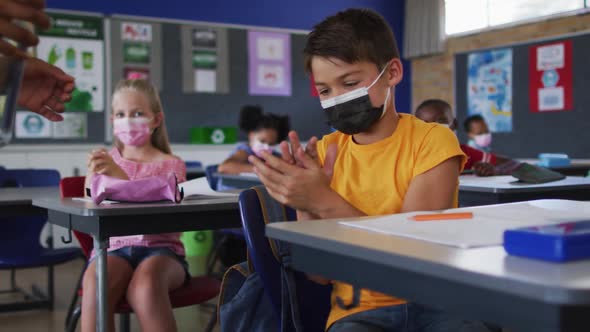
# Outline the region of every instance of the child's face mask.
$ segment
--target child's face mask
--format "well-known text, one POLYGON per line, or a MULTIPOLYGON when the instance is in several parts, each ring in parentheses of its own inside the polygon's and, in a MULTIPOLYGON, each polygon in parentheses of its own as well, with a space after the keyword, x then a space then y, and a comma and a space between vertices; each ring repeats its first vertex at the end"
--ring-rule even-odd
POLYGON ((488 147, 491 145, 492 141, 492 137, 491 133, 484 133, 486 134, 482 134, 474 136, 473 138, 476 144, 481 147, 488 147))
POLYGON ((115 119, 113 124, 114 130, 114 134, 123 144, 133 146, 142 146, 150 139, 152 130, 149 125, 151 123, 152 119, 144 117, 139 117, 133 118, 125 117, 115 119))
POLYGON ((380 78, 383 74, 388 66, 387 64, 375 80, 367 87, 362 87, 332 98, 321 101, 329 125, 334 128, 346 134, 351 135, 357 134, 365 131, 385 114, 387 104, 390 94, 390 87, 387 88, 387 94, 383 105, 379 107, 374 107, 371 102, 368 91, 380 78))
POLYGON ((268 153, 272 153, 273 151, 273 147, 266 143, 262 143, 259 139, 254 139, 251 145, 251 148, 254 153, 257 157, 262 157, 262 153, 263 151, 267 151, 268 153))

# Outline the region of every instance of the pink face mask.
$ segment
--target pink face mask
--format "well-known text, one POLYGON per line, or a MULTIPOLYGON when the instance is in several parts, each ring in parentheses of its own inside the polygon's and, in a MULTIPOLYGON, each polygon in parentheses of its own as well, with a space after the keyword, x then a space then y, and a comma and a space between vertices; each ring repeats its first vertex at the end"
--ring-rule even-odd
POLYGON ((477 145, 481 147, 487 147, 491 145, 492 141, 492 137, 491 133, 484 133, 486 134, 481 134, 474 137, 474 140, 477 145))
POLYGON ((149 125, 152 119, 149 119, 144 117, 130 118, 126 117, 124 118, 118 118, 114 120, 114 134, 123 144, 133 146, 142 146, 151 138, 151 129, 149 125))
POLYGON ((259 157, 262 157, 261 153, 264 151, 271 153, 273 152, 273 150, 268 144, 260 142, 260 141, 256 139, 252 144, 251 148, 255 155, 259 157))

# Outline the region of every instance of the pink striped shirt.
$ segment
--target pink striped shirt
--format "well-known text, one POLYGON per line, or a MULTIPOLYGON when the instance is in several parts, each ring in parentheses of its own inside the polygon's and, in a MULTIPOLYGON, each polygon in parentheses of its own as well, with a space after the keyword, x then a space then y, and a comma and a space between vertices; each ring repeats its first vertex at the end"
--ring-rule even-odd
MULTIPOLYGON (((109 152, 113 159, 122 169, 128 176, 130 180, 144 178, 160 174, 175 173, 179 183, 186 181, 186 167, 184 161, 178 158, 161 161, 151 162, 136 162, 123 158, 117 148, 114 148, 109 152)), ((179 255, 185 255, 184 247, 180 239, 180 233, 167 233, 163 234, 153 234, 115 237, 110 238, 109 247, 109 251, 115 250, 129 246, 164 247, 168 247, 179 255)), ((162 222, 167 222, 163 219, 162 222)))

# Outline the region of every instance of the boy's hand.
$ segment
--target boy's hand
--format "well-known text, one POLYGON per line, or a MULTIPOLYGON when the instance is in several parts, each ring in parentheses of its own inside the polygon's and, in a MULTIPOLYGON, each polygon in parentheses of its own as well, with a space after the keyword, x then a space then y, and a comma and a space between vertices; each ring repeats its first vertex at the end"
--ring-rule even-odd
POLYGON ((308 155, 299 144, 296 149, 294 145, 290 160, 286 160, 285 157, 278 158, 267 152, 263 152, 263 156, 264 161, 253 156, 249 156, 249 160, 254 166, 254 171, 267 188, 270 194, 278 201, 283 204, 288 205, 296 209, 306 211, 319 216, 318 209, 322 208, 322 202, 334 195, 338 195, 330 188, 331 177, 336 154, 336 146, 331 146, 328 150, 324 167, 321 167, 319 163, 308 155), (293 165, 300 162, 301 166, 293 165))
POLYGON ((89 155, 88 162, 88 171, 91 173, 101 174, 118 178, 127 180, 128 178, 127 174, 121 169, 119 165, 115 163, 110 154, 104 149, 93 150, 89 155))
MULTIPOLYGON (((296 164, 301 167, 304 167, 301 161, 297 160, 294 155, 295 153, 301 146, 300 140, 297 133, 294 131, 289 131, 289 138, 290 144, 284 140, 280 145, 282 159, 291 164, 296 164)), ((311 158, 319 163, 319 160, 317 150, 317 145, 318 139, 314 135, 308 142, 305 148, 305 151, 311 158)))

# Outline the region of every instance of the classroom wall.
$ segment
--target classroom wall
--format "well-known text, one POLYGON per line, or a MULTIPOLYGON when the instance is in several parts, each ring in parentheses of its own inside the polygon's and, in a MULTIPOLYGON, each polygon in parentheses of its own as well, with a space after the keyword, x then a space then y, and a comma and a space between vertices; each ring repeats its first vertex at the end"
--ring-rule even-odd
MULTIPOLYGON (((405 0, 349 0, 327 1, 304 0, 292 1, 260 0, 253 1, 233 0, 200 1, 188 0, 149 1, 133 0, 110 0, 90 1, 68 0, 47 0, 47 8, 98 12, 106 14, 116 13, 121 14, 201 21, 294 29, 311 30, 313 26, 324 18, 341 10, 352 7, 373 9, 383 15, 393 28, 400 48, 403 43, 403 33, 405 0)), ((411 86, 411 72, 409 62, 404 62, 405 70, 405 80, 396 88, 396 103, 399 110, 405 112, 410 111, 411 86)))
POLYGON ((431 98, 439 98, 448 101, 451 105, 455 105, 453 70, 454 55, 461 52, 521 42, 582 31, 588 31, 590 27, 590 14, 587 14, 554 19, 502 29, 447 39, 445 50, 443 54, 419 58, 411 61, 412 75, 411 83, 412 89, 412 110, 424 100, 431 98))

